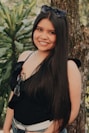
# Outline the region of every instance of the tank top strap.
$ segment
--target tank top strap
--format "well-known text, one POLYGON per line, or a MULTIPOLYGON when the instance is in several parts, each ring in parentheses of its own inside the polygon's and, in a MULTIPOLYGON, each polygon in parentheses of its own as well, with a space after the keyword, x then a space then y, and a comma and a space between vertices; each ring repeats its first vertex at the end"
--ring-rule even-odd
POLYGON ((35 51, 32 52, 28 55, 24 61, 24 64, 28 59, 34 52, 35 51))

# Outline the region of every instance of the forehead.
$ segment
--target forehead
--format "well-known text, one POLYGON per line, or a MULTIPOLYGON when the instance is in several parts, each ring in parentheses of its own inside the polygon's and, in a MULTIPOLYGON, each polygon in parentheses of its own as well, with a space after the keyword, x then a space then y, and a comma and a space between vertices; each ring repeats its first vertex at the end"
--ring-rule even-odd
POLYGON ((47 18, 40 20, 38 24, 36 25, 42 27, 43 28, 55 30, 55 29, 51 21, 47 18))

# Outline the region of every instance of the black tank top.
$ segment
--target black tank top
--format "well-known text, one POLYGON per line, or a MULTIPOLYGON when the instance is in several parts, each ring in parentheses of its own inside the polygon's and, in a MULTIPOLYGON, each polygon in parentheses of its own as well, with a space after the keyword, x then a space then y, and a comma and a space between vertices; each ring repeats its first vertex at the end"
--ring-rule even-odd
MULTIPOLYGON (((20 89, 20 96, 14 95, 8 104, 9 108, 14 109, 14 118, 20 122, 26 125, 29 125, 41 122, 47 120, 52 120, 51 107, 50 107, 48 99, 46 97, 42 91, 41 94, 38 95, 34 97, 33 95, 31 96, 30 96, 26 93, 25 92, 24 90, 23 92, 23 85, 30 84, 31 80, 36 76, 37 72, 30 77, 24 81, 21 82, 20 87, 21 91, 20 89)), ((20 73, 22 69, 23 64, 25 63, 28 58, 29 58, 31 54, 26 58, 26 60, 25 61, 19 62, 16 63, 14 70, 12 74, 10 84, 12 91, 14 91, 14 89, 18 82, 17 81, 17 77, 20 73)))
MULTIPOLYGON (((15 95, 12 98, 8 105, 10 107, 8 108, 14 109, 14 115, 15 119, 22 123, 26 125, 29 125, 41 122, 47 120, 52 120, 53 118, 53 116, 51 106, 49 102, 50 98, 49 96, 49 100, 42 91, 41 93, 40 91, 40 94, 34 97, 33 95, 31 96, 30 96, 23 90, 23 86, 29 83, 30 85, 31 80, 33 80, 37 73, 36 71, 36 73, 32 75, 32 76, 25 80, 26 81, 21 82, 20 86, 21 88, 20 95, 19 97, 15 95)), ((31 54, 26 58, 26 60, 22 62, 18 62, 15 67, 14 71, 12 75, 11 86, 13 92, 14 90, 14 89, 17 83, 17 79, 18 73, 19 75, 22 69, 22 66, 27 59, 28 59, 31 54)), ((79 60, 77 59, 72 59, 77 65, 79 67, 81 65, 79 60)))

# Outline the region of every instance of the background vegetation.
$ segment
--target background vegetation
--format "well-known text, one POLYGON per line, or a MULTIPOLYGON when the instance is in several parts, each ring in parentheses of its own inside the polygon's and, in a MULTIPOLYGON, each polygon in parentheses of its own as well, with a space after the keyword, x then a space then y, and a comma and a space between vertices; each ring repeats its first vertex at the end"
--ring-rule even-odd
POLYGON ((34 19, 35 14, 36 13, 32 12, 32 8, 34 7, 36 2, 35 0, 29 1, 23 0, 21 3, 17 2, 13 3, 13 5, 8 6, 0 2, 0 14, 1 18, 0 27, 0 126, 2 127, 6 111, 7 103, 10 89, 9 84, 8 84, 11 72, 13 67, 17 60, 18 54, 24 50, 29 49, 33 49, 32 45, 31 44, 31 39, 30 39, 32 27, 33 17, 34 19))
POLYGON ((21 0, 23 1, 17 0, 0 0, 0 14, 1 18, 0 23, 0 127, 2 128, 5 116, 9 93, 10 92, 9 81, 11 72, 13 67, 17 60, 18 55, 23 51, 27 49, 34 49, 34 48, 31 43, 31 35, 32 25, 35 17, 39 11, 39 7, 43 4, 48 4, 59 7, 63 9, 66 9, 68 13, 69 22, 70 26, 70 45, 69 43, 70 51, 69 56, 74 57, 76 57, 80 59, 82 64, 81 71, 81 72, 83 79, 83 88, 82 101, 80 113, 78 118, 75 123, 74 123, 69 127, 68 128, 69 132, 67 133, 84 133, 85 131, 85 124, 88 130, 87 133, 89 132, 88 118, 89 116, 89 0, 71 0, 71 2, 68 0, 62 0, 64 1, 58 0, 48 0, 50 1, 44 0, 37 0, 39 1, 33 0, 21 0), (78 129, 82 128, 81 129, 81 130, 78 129))

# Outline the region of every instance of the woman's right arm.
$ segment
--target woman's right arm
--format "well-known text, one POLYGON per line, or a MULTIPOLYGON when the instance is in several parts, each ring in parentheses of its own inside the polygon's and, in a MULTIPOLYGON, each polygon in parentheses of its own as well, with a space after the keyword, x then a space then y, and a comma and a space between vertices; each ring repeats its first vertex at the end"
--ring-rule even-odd
MULTIPOLYGON (((6 116, 3 128, 3 132, 6 133, 10 133, 10 130, 12 125, 12 121, 14 113, 14 110, 8 107, 7 109, 6 116)), ((13 95, 13 94, 12 90, 10 96, 9 101, 10 101, 13 95)))
MULTIPOLYGON (((6 116, 3 128, 4 133, 10 133, 10 130, 12 125, 12 121, 14 114, 14 110, 8 107, 7 109, 6 116)), ((19 57, 18 62, 23 61, 27 58, 26 57, 33 51, 24 51, 19 57)), ((13 95, 13 91, 12 90, 10 96, 9 101, 10 101, 13 95)))

